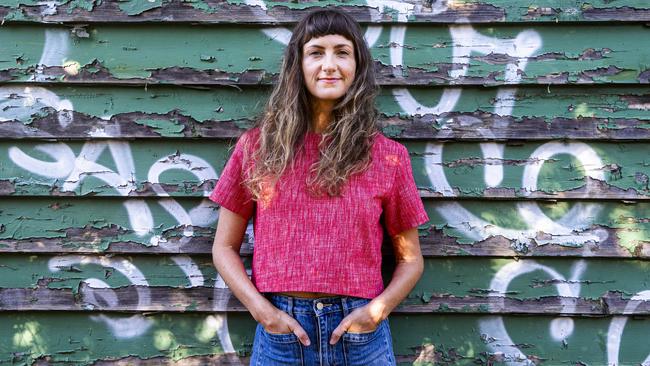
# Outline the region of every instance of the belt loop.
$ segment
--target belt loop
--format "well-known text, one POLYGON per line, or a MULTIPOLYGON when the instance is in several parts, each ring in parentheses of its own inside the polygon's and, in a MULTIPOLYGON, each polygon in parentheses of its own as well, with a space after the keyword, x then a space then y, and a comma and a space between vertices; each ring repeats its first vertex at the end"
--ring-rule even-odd
POLYGON ((341 299, 342 308, 343 312, 343 317, 345 317, 350 313, 349 308, 347 300, 348 300, 348 297, 344 296, 342 296, 341 299))

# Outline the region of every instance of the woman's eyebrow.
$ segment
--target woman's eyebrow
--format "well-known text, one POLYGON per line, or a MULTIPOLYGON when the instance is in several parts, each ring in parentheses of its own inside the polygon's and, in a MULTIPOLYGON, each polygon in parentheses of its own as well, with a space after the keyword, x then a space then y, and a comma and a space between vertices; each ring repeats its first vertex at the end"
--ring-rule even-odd
MULTIPOLYGON (((315 44, 311 45, 308 45, 307 48, 317 48, 324 49, 325 47, 321 45, 315 44)), ((351 48, 352 46, 348 44, 337 44, 339 45, 335 45, 334 48, 342 48, 346 47, 351 48)))

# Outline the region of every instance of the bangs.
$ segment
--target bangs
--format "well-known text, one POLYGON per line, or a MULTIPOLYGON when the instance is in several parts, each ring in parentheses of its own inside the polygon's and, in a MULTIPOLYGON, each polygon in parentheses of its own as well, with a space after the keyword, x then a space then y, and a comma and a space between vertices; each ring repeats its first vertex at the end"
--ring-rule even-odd
POLYGON ((360 34, 360 29, 357 23, 348 15, 342 12, 334 10, 324 10, 315 12, 309 15, 305 21, 305 30, 302 38, 299 42, 303 45, 313 38, 317 38, 335 34, 340 35, 351 41, 355 45, 355 49, 358 47, 355 35, 360 34))

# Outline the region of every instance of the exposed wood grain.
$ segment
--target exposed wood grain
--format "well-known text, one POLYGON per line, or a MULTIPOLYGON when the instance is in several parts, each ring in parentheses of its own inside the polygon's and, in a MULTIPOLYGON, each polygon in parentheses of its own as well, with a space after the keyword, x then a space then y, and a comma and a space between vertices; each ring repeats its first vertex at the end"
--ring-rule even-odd
MULTIPOLYGON (((235 85, 239 86, 272 85, 277 82, 278 74, 261 70, 253 70, 241 72, 229 72, 214 70, 201 70, 176 66, 151 70, 151 75, 145 78, 136 77, 124 78, 116 77, 99 62, 80 67, 77 75, 70 75, 60 66, 43 66, 40 70, 43 78, 38 84, 45 85, 69 84, 82 85, 120 85, 143 86, 147 84, 199 86, 220 86, 235 85)), ((404 69, 388 66, 375 61, 375 66, 377 83, 382 86, 443 86, 447 85, 462 86, 506 86, 512 84, 503 80, 505 71, 500 71, 484 76, 451 77, 449 72, 462 66, 437 62, 438 71, 430 71, 408 67, 404 69), (395 74, 408 74, 397 78, 395 74)), ((615 76, 626 71, 613 66, 609 68, 600 68, 582 71, 573 76, 568 73, 554 73, 533 77, 522 77, 519 83, 530 85, 596 85, 609 84, 624 85, 647 84, 650 78, 650 70, 638 70, 636 78, 632 75, 615 82, 615 76)), ((33 74, 30 70, 15 68, 0 70, 0 82, 10 82, 15 85, 23 85, 27 82, 20 80, 22 74, 33 74)))
MULTIPOLYGON (((0 288, 0 311, 57 311, 148 312, 212 312, 216 311, 243 312, 248 311, 232 294, 229 289, 200 287, 186 288, 130 286, 115 288, 93 288, 82 282, 76 294, 71 289, 29 288, 0 288), (103 299, 114 297, 120 300, 117 304, 110 304, 103 299)), ((412 300, 408 300, 396 308, 395 314, 422 313, 450 313, 557 315, 584 316, 639 315, 650 315, 650 301, 630 300, 618 292, 609 292, 597 299, 575 298, 552 296, 529 299, 517 299, 500 296, 471 296, 459 297, 442 294, 435 294, 416 303, 412 300), (626 307, 635 309, 632 311, 623 311, 626 307)))
MULTIPOLYGON (((22 4, 17 7, 4 6, 0 7, 0 17, 8 21, 69 23, 74 22, 100 23, 105 22, 123 23, 144 22, 243 23, 280 24, 296 22, 305 12, 314 9, 313 5, 304 9, 293 9, 280 2, 266 10, 258 6, 237 5, 221 0, 213 0, 194 2, 184 2, 176 0, 166 2, 149 10, 130 15, 118 6, 119 2, 102 2, 88 10, 70 3, 29 5, 22 4)), ((487 23, 532 21, 537 22, 576 21, 650 21, 650 10, 628 6, 617 6, 597 1, 593 7, 589 2, 579 3, 559 3, 553 7, 541 7, 529 2, 514 1, 508 4, 501 2, 494 4, 490 1, 454 4, 442 12, 433 10, 431 1, 411 0, 404 2, 413 4, 416 8, 409 18, 409 22, 430 23, 452 23, 465 20, 475 23, 487 23)), ((361 2, 356 5, 339 5, 338 8, 350 13, 361 22, 386 23, 396 22, 395 17, 389 12, 383 12, 379 9, 366 6, 361 2)))
MULTIPOLYGON (((650 195, 645 190, 632 188, 622 189, 604 182, 586 177, 587 183, 578 188, 562 191, 531 191, 520 188, 486 188, 479 192, 466 193, 456 189, 453 197, 444 196, 442 192, 421 186, 420 195, 422 199, 440 200, 465 199, 502 200, 535 201, 551 201, 560 200, 565 201, 588 200, 611 201, 650 201, 650 195)), ((142 187, 129 192, 129 197, 159 197, 160 188, 173 197, 200 197, 204 195, 205 190, 214 187, 215 180, 207 180, 202 183, 189 182, 181 184, 166 184, 143 182, 142 187)), ((72 191, 63 191, 59 184, 53 185, 51 190, 46 194, 18 192, 20 186, 26 184, 21 178, 0 179, 0 196, 15 197, 27 196, 32 197, 63 197, 78 198, 98 196, 111 197, 120 197, 112 187, 107 187, 83 194, 78 194, 72 191)))
MULTIPOLYGON (((378 122, 384 133, 392 138, 403 140, 453 141, 545 141, 549 140, 620 141, 650 141, 650 128, 646 119, 632 118, 604 118, 582 117, 573 119, 559 117, 547 119, 540 117, 521 117, 501 116, 486 112, 465 113, 452 112, 441 115, 428 114, 399 117, 382 115, 378 122)), ((73 111, 71 124, 63 126, 58 122, 56 113, 46 111, 28 121, 8 120, 0 121, 0 137, 14 139, 47 139, 74 140, 87 139, 97 135, 97 131, 105 131, 104 139, 165 139, 193 138, 228 139, 237 137, 254 125, 254 117, 223 121, 197 121, 176 111, 165 114, 135 112, 116 114, 108 120, 73 111), (173 121, 179 132, 172 135, 138 122, 144 119, 165 122, 173 121)))
MULTIPOLYGON (((171 357, 163 357, 141 358, 133 356, 115 359, 101 359, 87 362, 87 365, 100 366, 157 366, 161 365, 176 366, 222 365, 227 366, 238 366, 247 365, 250 360, 248 356, 240 356, 234 353, 225 353, 225 354, 202 356, 188 356, 181 359, 175 359, 171 357)), ((31 365, 34 366, 69 365, 71 361, 62 361, 52 360, 50 356, 43 356, 35 360, 31 365)))
POLYGON ((426 236, 420 238, 422 252, 425 257, 450 256, 503 257, 566 257, 589 258, 650 258, 650 243, 646 242, 638 243, 634 250, 625 249, 616 242, 616 234, 615 230, 602 227, 593 227, 584 233, 607 233, 607 238, 598 242, 589 242, 579 245, 571 245, 564 243, 559 239, 554 243, 539 244, 533 240, 527 243, 523 243, 497 235, 471 244, 460 244, 455 238, 444 235, 441 230, 431 229, 426 236))
MULTIPOLYGON (((109 244, 104 251, 92 241, 84 242, 83 237, 93 237, 95 230, 77 230, 78 235, 74 238, 34 238, 26 240, 0 240, 0 253, 28 253, 91 254, 95 253, 118 254, 202 254, 210 255, 214 236, 202 236, 196 235, 188 239, 170 238, 165 246, 147 246, 140 243, 125 241, 116 241, 109 244)), ((245 256, 252 256, 252 243, 246 241, 242 246, 241 254, 245 256)))
MULTIPOLYGON (((478 194, 478 198, 482 198, 488 200, 538 200, 543 201, 566 200, 594 200, 603 201, 607 200, 624 201, 644 201, 650 199, 650 195, 643 191, 632 188, 622 189, 602 181, 586 177, 585 184, 577 188, 563 191, 531 191, 521 188, 485 188, 478 194)), ((428 199, 443 198, 443 193, 430 189, 421 189, 421 198, 428 199)), ((448 196, 445 199, 458 199, 469 198, 468 194, 455 188, 453 198, 448 196)))
MULTIPOLYGON (((214 0, 202 1, 200 5, 206 5, 208 12, 192 6, 192 3, 175 0, 166 2, 161 6, 131 16, 119 8, 117 2, 102 2, 90 11, 66 4, 55 6, 49 11, 47 5, 35 6, 21 5, 15 9, 5 6, 0 8, 0 18, 7 18, 9 13, 19 11, 22 22, 67 23, 75 22, 98 23, 110 22, 115 23, 172 22, 241 24, 246 23, 267 24, 271 25, 295 23, 306 13, 318 7, 318 5, 309 6, 304 9, 292 9, 286 6, 275 6, 265 11, 262 7, 239 4, 230 4, 226 1, 214 0)), ((504 10, 489 4, 474 4, 467 6, 460 5, 438 14, 433 14, 430 7, 413 13, 411 22, 442 23, 453 23, 463 18, 476 23, 503 22, 504 18, 504 10)), ((389 12, 383 12, 379 9, 358 4, 336 7, 350 14, 361 23, 394 23, 397 19, 389 12)), ((414 4, 422 4, 422 1, 408 1, 414 4)), ((630 16, 634 20, 634 13, 630 16)))
MULTIPOLYGON (((444 235, 441 229, 429 228, 420 238, 421 249, 424 257, 465 257, 469 256, 480 257, 510 257, 514 258, 537 257, 549 257, 616 258, 620 259, 633 258, 650 259, 650 242, 640 242, 632 251, 617 244, 615 230, 602 227, 594 227, 584 233, 596 232, 607 233, 607 238, 597 243, 589 242, 579 245, 569 245, 558 239, 557 243, 538 244, 533 239, 528 243, 523 243, 497 235, 471 244, 460 244, 457 238, 444 235)), ((99 248, 93 241, 84 242, 82 234, 76 238, 38 238, 18 240, 0 240, 0 253, 49 254, 136 254, 153 255, 168 254, 211 255, 213 236, 194 236, 189 240, 185 239, 170 238, 165 246, 147 246, 140 243, 117 241, 109 243, 106 249, 99 248)), ((252 256, 254 243, 245 238, 239 253, 244 257, 252 256)), ((392 253, 387 240, 384 244, 384 255, 391 257, 392 253)))

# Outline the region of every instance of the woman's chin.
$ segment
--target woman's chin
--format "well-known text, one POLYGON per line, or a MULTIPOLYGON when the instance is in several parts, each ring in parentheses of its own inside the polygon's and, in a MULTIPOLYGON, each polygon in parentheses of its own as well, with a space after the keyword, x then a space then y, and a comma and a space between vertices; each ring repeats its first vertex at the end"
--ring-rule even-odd
POLYGON ((344 94, 345 93, 335 92, 325 92, 323 93, 318 93, 314 95, 313 96, 315 100, 324 101, 336 101, 340 99, 344 94))

